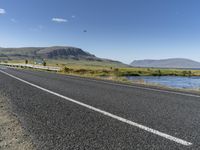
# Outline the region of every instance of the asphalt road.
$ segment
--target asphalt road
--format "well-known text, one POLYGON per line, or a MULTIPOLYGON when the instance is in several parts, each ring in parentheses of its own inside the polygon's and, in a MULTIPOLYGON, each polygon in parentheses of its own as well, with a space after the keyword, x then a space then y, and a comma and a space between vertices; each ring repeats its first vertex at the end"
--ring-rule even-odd
POLYGON ((53 73, 25 70, 18 70, 10 68, 0 67, 0 91, 4 93, 11 100, 13 111, 17 114, 27 131, 33 137, 38 149, 47 149, 64 150, 68 149, 85 150, 130 150, 139 149, 137 150, 151 149, 155 150, 160 149, 167 149, 171 150, 176 149, 200 149, 200 95, 186 94, 173 91, 157 90, 136 86, 129 86, 107 82, 67 76, 53 73))

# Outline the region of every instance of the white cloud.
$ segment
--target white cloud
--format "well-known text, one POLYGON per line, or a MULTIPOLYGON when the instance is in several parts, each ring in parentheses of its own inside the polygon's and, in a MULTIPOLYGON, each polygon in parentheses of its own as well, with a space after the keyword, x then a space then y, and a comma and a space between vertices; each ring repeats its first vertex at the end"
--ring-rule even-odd
POLYGON ((76 18, 76 16, 74 15, 72 15, 71 18, 76 18))
POLYGON ((7 13, 6 12, 4 9, 0 8, 0 15, 7 13))
POLYGON ((53 22, 62 23, 68 22, 68 20, 63 18, 52 18, 52 20, 53 22))

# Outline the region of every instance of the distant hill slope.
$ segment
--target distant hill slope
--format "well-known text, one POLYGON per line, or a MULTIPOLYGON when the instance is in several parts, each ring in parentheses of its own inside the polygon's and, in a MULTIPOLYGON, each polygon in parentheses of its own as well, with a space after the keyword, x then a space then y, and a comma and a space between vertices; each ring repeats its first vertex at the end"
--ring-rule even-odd
POLYGON ((169 59, 155 60, 137 60, 133 61, 130 65, 132 66, 139 67, 147 67, 164 68, 200 68, 200 62, 197 62, 189 59, 179 58, 171 58, 173 59, 169 59))
POLYGON ((53 47, 33 47, 15 48, 0 48, 0 55, 5 55, 9 57, 28 58, 78 58, 96 58, 95 56, 87 52, 86 52, 79 48, 71 47, 66 47, 57 46, 53 47))
POLYGON ((37 53, 38 56, 42 56, 44 58, 84 58, 88 59, 91 58, 96 59, 94 58, 98 59, 94 56, 96 55, 89 54, 91 53, 86 52, 79 48, 71 47, 60 47, 56 46, 58 47, 50 47, 39 50, 37 53))
POLYGON ((87 52, 79 48, 67 46, 54 46, 52 47, 32 47, 14 48, 1 48, 0 46, 0 61, 3 60, 10 60, 29 59, 39 59, 37 58, 46 59, 70 59, 77 60, 96 61, 108 63, 113 63, 118 64, 122 66, 128 66, 124 64, 118 61, 117 61, 106 59, 99 58, 94 55, 87 52))

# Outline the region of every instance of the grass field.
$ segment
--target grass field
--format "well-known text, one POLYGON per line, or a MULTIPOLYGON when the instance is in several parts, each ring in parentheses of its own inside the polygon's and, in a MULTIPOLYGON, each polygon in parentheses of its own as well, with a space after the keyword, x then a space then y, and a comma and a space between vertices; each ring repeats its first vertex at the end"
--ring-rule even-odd
MULTIPOLYGON (((45 60, 48 66, 57 66, 62 68, 60 72, 64 74, 69 74, 85 76, 92 77, 108 77, 113 78, 117 77, 136 76, 200 76, 200 70, 193 70, 173 69, 168 69, 148 68, 136 68, 120 63, 116 62, 104 61, 96 61, 76 60, 69 59, 61 60, 63 59, 56 60, 48 59, 50 60, 45 60)), ((25 63, 25 60, 9 60, 8 63, 25 63)), ((32 60, 28 60, 29 63, 32 64, 35 62, 32 60)))

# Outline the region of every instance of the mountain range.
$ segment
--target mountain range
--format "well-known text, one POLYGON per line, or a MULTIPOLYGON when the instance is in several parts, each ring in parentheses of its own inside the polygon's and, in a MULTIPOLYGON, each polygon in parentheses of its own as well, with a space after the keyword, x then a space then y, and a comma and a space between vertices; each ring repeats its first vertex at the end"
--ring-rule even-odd
POLYGON ((142 60, 137 60, 133 61, 130 65, 136 67, 144 67, 161 68, 200 68, 200 62, 194 61, 189 59, 179 58, 172 58, 170 59, 153 60, 148 59, 142 60))
MULTIPOLYGON (((96 57, 96 56, 79 48, 68 46, 53 46, 51 47, 32 47, 12 48, 4 48, 0 47, 0 61, 5 60, 11 60, 32 59, 60 59, 65 60, 70 59, 77 60, 96 61, 103 62, 106 64, 113 63, 119 65, 117 66, 130 67, 118 61, 96 57)), ((136 60, 131 63, 130 66, 137 67, 142 67, 163 68, 200 68, 200 62, 197 62, 189 59, 179 58, 169 58, 171 59, 152 60, 148 59, 142 60, 136 60)))

